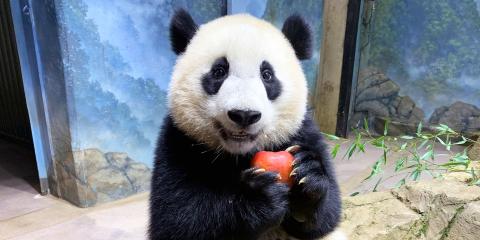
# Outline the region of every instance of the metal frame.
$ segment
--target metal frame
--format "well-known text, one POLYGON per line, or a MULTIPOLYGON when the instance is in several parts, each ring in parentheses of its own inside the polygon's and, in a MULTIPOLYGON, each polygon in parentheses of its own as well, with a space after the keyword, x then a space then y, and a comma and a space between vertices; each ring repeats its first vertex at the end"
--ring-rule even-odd
POLYGON ((51 164, 50 147, 48 138, 47 125, 45 113, 43 92, 40 79, 42 75, 37 61, 38 53, 36 49, 34 31, 29 4, 28 0, 10 0, 11 11, 14 27, 23 83, 31 129, 37 165, 40 180, 41 194, 48 194, 48 175, 47 170, 51 164))
POLYGON ((343 59, 340 89, 338 108, 337 118, 336 135, 346 137, 348 133, 348 122, 351 111, 351 106, 353 106, 354 97, 351 96, 356 84, 356 79, 358 71, 359 53, 358 43, 360 34, 358 34, 361 14, 360 14, 363 4, 363 0, 349 0, 347 14, 347 18, 343 54, 343 59))

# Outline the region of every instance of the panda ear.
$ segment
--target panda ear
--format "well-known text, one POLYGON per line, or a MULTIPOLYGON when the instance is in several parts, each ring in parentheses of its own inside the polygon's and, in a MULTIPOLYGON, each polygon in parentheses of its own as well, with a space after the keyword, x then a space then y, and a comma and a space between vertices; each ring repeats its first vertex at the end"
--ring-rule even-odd
POLYGON ((295 51, 295 53, 298 59, 301 60, 309 59, 312 55, 311 50, 312 52, 312 40, 310 26, 306 23, 304 19, 298 15, 295 14, 287 18, 284 23, 282 29, 283 34, 284 34, 291 44, 295 51))
POLYGON ((194 35, 198 28, 198 27, 194 21, 191 16, 185 9, 179 9, 175 11, 174 15, 171 20, 170 25, 170 38, 172 49, 177 55, 184 52, 191 39, 194 35))

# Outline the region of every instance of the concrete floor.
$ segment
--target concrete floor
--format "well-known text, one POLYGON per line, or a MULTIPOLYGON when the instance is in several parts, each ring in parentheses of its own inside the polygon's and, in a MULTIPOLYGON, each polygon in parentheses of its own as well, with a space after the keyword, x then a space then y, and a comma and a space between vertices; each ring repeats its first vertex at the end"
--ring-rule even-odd
MULTIPOLYGON (((21 148, 0 141, 0 163, 12 161, 18 164, 0 164, 0 240, 7 239, 24 240, 47 239, 97 240, 120 239, 146 239, 145 235, 148 219, 148 193, 139 194, 126 199, 86 209, 78 208, 62 200, 49 196, 40 196, 31 178, 32 168, 18 163, 32 156, 25 153, 21 148)), ((370 173, 371 165, 383 154, 380 150, 373 148, 368 148, 367 153, 357 154, 350 160, 342 159, 346 149, 341 150, 334 162, 340 184, 344 195, 348 195, 356 191, 362 192, 371 190, 376 181, 361 183, 363 179, 370 173)), ((387 187, 392 185, 401 178, 393 178, 387 183, 387 187)))

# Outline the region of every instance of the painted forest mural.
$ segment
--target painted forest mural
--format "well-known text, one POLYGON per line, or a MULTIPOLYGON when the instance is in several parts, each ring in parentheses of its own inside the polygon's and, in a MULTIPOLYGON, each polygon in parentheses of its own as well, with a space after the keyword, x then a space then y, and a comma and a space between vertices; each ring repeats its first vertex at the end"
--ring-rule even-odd
MULTIPOLYGON (((382 117, 412 125, 422 122, 426 124, 446 124, 457 130, 464 132, 480 132, 480 0, 438 0, 434 1, 412 0, 380 0, 378 1, 366 1, 366 10, 361 20, 360 69, 355 98, 356 100, 352 123, 356 123, 365 117, 382 117)), ((398 134, 414 129, 398 129, 398 134)))
POLYGON ((72 143, 74 149, 98 148, 104 151, 120 151, 127 152, 135 159, 151 165, 153 149, 160 125, 166 113, 166 93, 172 67, 176 57, 170 49, 168 38, 168 26, 170 18, 176 8, 196 9, 191 13, 196 21, 202 23, 221 15, 224 7, 219 1, 127 0, 114 1, 82 0, 60 0, 57 5, 65 78, 72 94, 69 95, 71 121, 72 143))
MULTIPOLYGON (((65 143, 71 145, 73 161, 58 161, 57 169, 59 177, 72 180, 79 190, 79 205, 88 206, 121 198, 149 189, 154 150, 160 127, 167 112, 166 103, 166 93, 176 56, 171 49, 168 32, 170 19, 176 9, 181 8, 187 9, 198 24, 202 24, 227 13, 227 1, 219 0, 205 0, 199 1, 185 0, 59 0, 54 2, 59 37, 63 77, 65 82, 68 117, 68 129, 63 130, 61 126, 54 126, 58 130, 67 131, 65 143)), ((252 1, 230 1, 232 13, 246 12, 272 22, 280 28, 287 17, 295 12, 305 16, 312 25, 315 35, 315 49, 320 49, 322 1, 304 1, 298 5, 299 0, 277 1, 254 0, 252 1)), ((303 63, 311 87, 315 81, 319 59, 319 51, 315 51, 313 59, 303 63)))

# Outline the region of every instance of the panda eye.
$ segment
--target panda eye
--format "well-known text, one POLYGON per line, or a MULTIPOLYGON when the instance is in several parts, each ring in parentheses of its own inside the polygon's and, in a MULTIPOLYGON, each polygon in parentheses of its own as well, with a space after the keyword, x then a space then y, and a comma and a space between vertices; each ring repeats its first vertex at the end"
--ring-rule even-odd
POLYGON ((217 68, 213 69, 213 77, 217 79, 221 79, 225 77, 226 75, 226 70, 222 67, 215 67, 217 68))
POLYGON ((273 74, 271 70, 267 69, 266 69, 262 71, 261 75, 263 80, 267 82, 268 82, 272 81, 273 77, 273 74))

